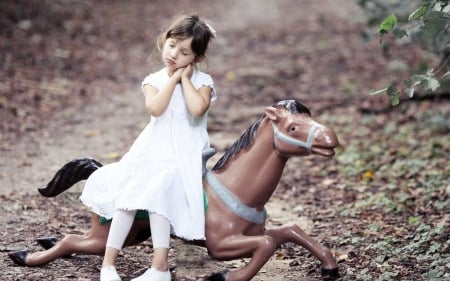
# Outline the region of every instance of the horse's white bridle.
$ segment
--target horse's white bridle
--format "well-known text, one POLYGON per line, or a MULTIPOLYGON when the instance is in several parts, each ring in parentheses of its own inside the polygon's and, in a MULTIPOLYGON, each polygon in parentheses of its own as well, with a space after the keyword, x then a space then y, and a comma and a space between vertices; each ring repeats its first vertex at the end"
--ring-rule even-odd
POLYGON ((319 125, 315 124, 309 129, 307 140, 306 142, 301 141, 291 137, 281 132, 276 125, 272 122, 272 126, 274 133, 274 143, 276 148, 277 146, 278 141, 282 141, 288 144, 298 147, 307 149, 310 155, 312 152, 312 143, 314 136, 315 130, 319 129, 319 125))

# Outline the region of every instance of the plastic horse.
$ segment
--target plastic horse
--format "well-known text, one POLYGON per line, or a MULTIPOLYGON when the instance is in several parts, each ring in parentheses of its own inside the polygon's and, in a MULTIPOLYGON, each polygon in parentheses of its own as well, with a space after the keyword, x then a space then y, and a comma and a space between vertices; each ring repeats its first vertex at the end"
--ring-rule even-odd
MULTIPOLYGON (((241 268, 212 274, 205 280, 243 281, 252 279, 280 245, 287 242, 292 242, 305 248, 321 261, 322 276, 335 277, 339 275, 336 261, 330 250, 324 247, 310 237, 297 225, 291 224, 271 229, 265 229, 266 211, 264 207, 277 187, 287 160, 292 156, 320 155, 326 157, 334 157, 334 150, 338 145, 338 139, 332 130, 318 123, 311 118, 310 111, 302 104, 293 100, 284 100, 266 108, 264 115, 254 122, 232 146, 228 149, 211 170, 204 169, 203 185, 206 196, 207 204, 205 223, 206 240, 195 243, 207 248, 209 255, 218 260, 228 260, 246 257, 250 257, 249 262, 241 268)), ((59 242, 54 238, 43 238, 36 240, 48 250, 31 253, 25 250, 8 254, 17 264, 29 266, 38 266, 49 262, 57 258, 75 253, 103 255, 110 224, 100 224, 98 215, 91 214, 91 228, 86 235, 67 235, 59 242)), ((38 190, 45 196, 55 196, 67 189, 76 182, 86 178, 102 164, 92 159, 86 158, 73 160, 60 169, 46 187, 38 190)), ((124 244, 128 245, 137 244, 150 236, 148 220, 136 220, 124 244)))

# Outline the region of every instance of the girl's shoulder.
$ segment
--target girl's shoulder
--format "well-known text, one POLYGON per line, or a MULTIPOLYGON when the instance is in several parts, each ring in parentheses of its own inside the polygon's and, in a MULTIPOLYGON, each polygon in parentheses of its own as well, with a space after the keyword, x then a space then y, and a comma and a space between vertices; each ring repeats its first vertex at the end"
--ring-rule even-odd
POLYGON ((213 78, 208 74, 204 72, 200 71, 196 70, 198 71, 195 71, 191 79, 192 82, 195 88, 199 88, 203 86, 207 86, 211 88, 212 89, 211 96, 211 101, 215 101, 217 99, 217 95, 214 84, 213 78))
POLYGON ((194 83, 206 83, 207 85, 212 84, 213 84, 213 81, 212 76, 204 72, 198 70, 196 71, 195 71, 191 79, 194 83))
POLYGON ((168 78, 168 76, 167 72, 165 68, 163 68, 159 70, 149 74, 146 78, 149 77, 149 78, 158 79, 168 78))
POLYGON ((149 84, 156 87, 156 88, 160 88, 169 78, 167 74, 167 71, 163 68, 146 76, 142 82, 142 88, 145 84, 149 84))
POLYGON ((200 77, 210 77, 212 76, 207 73, 200 70, 196 70, 195 73, 200 77))

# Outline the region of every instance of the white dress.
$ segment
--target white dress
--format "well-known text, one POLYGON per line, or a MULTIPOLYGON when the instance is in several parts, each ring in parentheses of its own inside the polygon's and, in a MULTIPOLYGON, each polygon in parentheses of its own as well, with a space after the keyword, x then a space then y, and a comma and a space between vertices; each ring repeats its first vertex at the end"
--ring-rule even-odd
MULTIPOLYGON (((136 210, 145 210, 163 215, 170 221, 173 235, 189 240, 198 239, 205 239, 204 228, 204 215, 202 177, 202 150, 209 147, 209 138, 207 132, 207 113, 198 118, 191 115, 187 108, 182 91, 181 85, 177 84, 167 109, 160 117, 151 117, 150 121, 121 160, 104 166, 95 171, 87 180, 80 198, 82 202, 98 215, 111 219, 115 209, 136 210)), ((212 87, 211 103, 217 98, 212 78, 208 74, 198 71, 194 71, 191 80, 196 90, 203 86, 212 87)), ((169 77, 165 68, 146 77, 141 85, 149 84, 159 89, 168 82, 169 77)))

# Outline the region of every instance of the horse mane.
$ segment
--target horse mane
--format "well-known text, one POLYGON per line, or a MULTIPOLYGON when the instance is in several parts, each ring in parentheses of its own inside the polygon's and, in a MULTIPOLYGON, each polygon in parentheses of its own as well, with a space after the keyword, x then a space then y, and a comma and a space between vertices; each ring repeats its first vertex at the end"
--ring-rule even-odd
MULTIPOLYGON (((224 167, 229 160, 239 152, 244 149, 245 149, 252 143, 258 129, 262 121, 265 117, 265 115, 262 115, 242 134, 240 138, 236 140, 232 146, 226 150, 224 154, 217 162, 213 167, 212 170, 218 170, 224 167)), ((295 100, 283 100, 272 105, 272 107, 281 107, 285 109, 289 112, 293 114, 298 114, 305 113, 311 116, 311 114, 309 110, 306 106, 295 100)))

